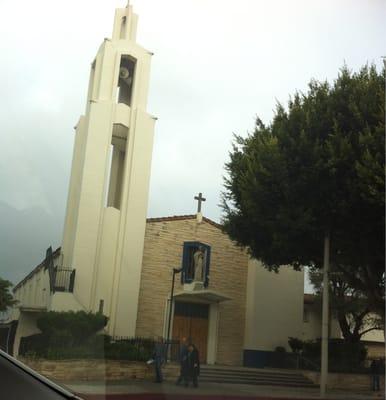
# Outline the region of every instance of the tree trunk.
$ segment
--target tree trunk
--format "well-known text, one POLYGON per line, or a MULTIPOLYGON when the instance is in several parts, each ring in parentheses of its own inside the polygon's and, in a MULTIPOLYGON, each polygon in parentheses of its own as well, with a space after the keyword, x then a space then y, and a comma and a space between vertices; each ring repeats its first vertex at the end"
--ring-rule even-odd
POLYGON ((347 321, 346 316, 344 313, 339 312, 338 315, 338 321, 343 337, 345 341, 350 342, 352 341, 352 333, 350 329, 349 325, 347 321))

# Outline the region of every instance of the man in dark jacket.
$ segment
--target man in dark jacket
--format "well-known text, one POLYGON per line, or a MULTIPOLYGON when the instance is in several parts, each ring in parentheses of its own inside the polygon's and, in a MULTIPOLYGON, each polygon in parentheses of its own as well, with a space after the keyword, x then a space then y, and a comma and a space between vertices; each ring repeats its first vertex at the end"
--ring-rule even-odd
POLYGON ((380 389, 380 378, 382 366, 381 364, 381 360, 374 360, 376 359, 372 360, 370 367, 370 371, 372 376, 372 390, 375 391, 379 391, 380 389))
POLYGON ((180 346, 179 356, 180 368, 180 374, 177 380, 176 384, 177 386, 181 384, 183 382, 181 381, 186 381, 185 377, 187 374, 187 359, 188 349, 186 336, 181 339, 180 346))
POLYGON ((163 338, 161 337, 156 341, 153 354, 154 364, 156 376, 156 382, 158 383, 162 383, 163 379, 162 370, 162 365, 164 364, 166 356, 166 350, 163 338))
POLYGON ((187 365, 186 363, 187 371, 187 375, 185 381, 185 386, 188 387, 190 380, 193 382, 194 387, 198 387, 198 377, 200 373, 199 353, 197 349, 193 344, 189 344, 188 348, 187 359, 187 365))

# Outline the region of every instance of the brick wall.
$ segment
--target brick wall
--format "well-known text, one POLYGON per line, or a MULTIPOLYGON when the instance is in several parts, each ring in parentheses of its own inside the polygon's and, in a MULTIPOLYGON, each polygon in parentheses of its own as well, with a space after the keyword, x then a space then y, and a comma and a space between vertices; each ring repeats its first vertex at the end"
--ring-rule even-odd
MULTIPOLYGON (((138 336, 153 336, 162 335, 165 316, 166 301, 170 293, 172 274, 172 268, 181 266, 184 241, 197 241, 210 245, 211 249, 210 279, 209 288, 231 298, 231 300, 220 303, 219 310, 219 321, 217 355, 217 363, 222 364, 241 365, 243 349, 245 322, 247 268, 248 256, 239 248, 216 226, 206 221, 198 223, 196 219, 148 221, 146 229, 143 261, 136 332, 138 336)), ((179 276, 176 276, 176 292, 182 289, 179 276)))

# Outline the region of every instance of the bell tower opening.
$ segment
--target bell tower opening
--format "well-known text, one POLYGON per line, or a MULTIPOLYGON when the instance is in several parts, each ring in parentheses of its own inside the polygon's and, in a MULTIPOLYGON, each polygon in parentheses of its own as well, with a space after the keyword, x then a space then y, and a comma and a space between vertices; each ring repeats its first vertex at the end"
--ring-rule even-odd
POLYGON ((136 60, 131 57, 127 55, 123 55, 120 62, 117 95, 117 102, 125 104, 129 106, 131 105, 132 95, 133 89, 135 68, 136 64, 136 60))

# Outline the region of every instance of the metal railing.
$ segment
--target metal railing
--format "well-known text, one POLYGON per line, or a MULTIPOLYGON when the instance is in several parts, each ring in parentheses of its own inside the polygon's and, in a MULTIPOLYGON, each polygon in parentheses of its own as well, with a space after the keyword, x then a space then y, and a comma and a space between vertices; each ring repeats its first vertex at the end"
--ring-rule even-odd
MULTIPOLYGON (((156 345, 156 341, 151 338, 110 336, 106 335, 95 335, 89 338, 82 343, 75 344, 73 338, 68 336, 52 337, 46 337, 40 333, 26 337, 22 337, 20 342, 19 353, 21 356, 51 359, 101 359, 120 360, 140 362, 145 362, 153 358, 156 345)), ((173 340, 169 343, 163 340, 165 361, 172 362, 179 360, 180 345, 178 341, 173 340)))
POLYGON ((278 352, 273 352, 268 355, 266 362, 266 367, 273 368, 291 369, 302 370, 320 371, 320 364, 317 362, 304 357, 301 355, 296 353, 278 352))
POLYGON ((54 268, 53 281, 53 292, 73 292, 75 279, 75 269, 68 269, 56 267, 54 268))
POLYGON ((320 363, 317 362, 304 357, 300 355, 297 355, 297 362, 296 369, 310 370, 315 371, 320 371, 320 363))
MULTIPOLYGON (((122 345, 126 344, 130 346, 132 355, 131 356, 133 360, 142 360, 145 353, 146 355, 145 357, 151 358, 153 354, 155 348, 156 342, 154 339, 113 336, 110 340, 110 344, 117 345, 122 345)), ((169 339, 171 340, 163 339, 163 343, 164 347, 166 361, 171 362, 178 362, 180 353, 180 344, 179 340, 169 339)))

